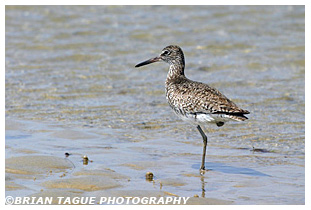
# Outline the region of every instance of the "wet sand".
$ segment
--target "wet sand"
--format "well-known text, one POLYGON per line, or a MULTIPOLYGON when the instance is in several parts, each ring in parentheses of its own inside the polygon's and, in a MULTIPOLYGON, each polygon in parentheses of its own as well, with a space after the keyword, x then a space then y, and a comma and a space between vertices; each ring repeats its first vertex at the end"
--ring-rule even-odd
MULTIPOLYGON (((57 197, 95 197, 98 204, 101 197, 117 196, 124 197, 176 197, 185 196, 190 198, 187 204, 236 204, 234 195, 237 191, 242 195, 238 199, 248 203, 249 198, 249 191, 270 189, 274 185, 279 185, 279 180, 283 178, 283 187, 294 190, 296 188, 288 178, 288 184, 284 183, 284 174, 289 170, 299 167, 285 162, 276 156, 274 158, 272 153, 256 153, 249 150, 224 148, 230 155, 231 163, 224 157, 220 157, 217 150, 224 150, 210 147, 206 166, 212 170, 207 172, 203 177, 199 174, 200 146, 198 146, 197 153, 175 153, 171 155, 165 154, 165 149, 159 149, 160 141, 137 142, 135 146, 130 143, 120 142, 110 147, 109 138, 104 140, 101 136, 96 136, 97 131, 89 128, 81 130, 70 129, 70 132, 61 125, 45 125, 41 123, 22 121, 12 121, 8 120, 6 126, 8 139, 6 149, 6 195, 38 197, 53 197, 53 203, 58 204, 57 197), (137 149, 150 150, 150 145, 156 149, 148 155, 137 149), (266 166, 271 164, 266 160, 272 160, 277 167, 277 171, 266 166), (154 175, 152 180, 146 179, 146 173, 151 171, 154 175), (89 159, 86 165, 83 159, 86 154, 89 159), (242 160, 250 166, 239 163, 239 167, 235 165, 242 160), (39 143, 41 147, 33 146, 35 142, 39 143), (77 134, 76 139, 72 138, 73 132, 77 134), (251 167, 255 163, 258 165, 256 169, 251 167), (14 137, 13 133, 20 133, 14 137), (225 174, 226 180, 222 180, 225 174), (69 154, 66 158, 65 152, 69 154)), ((296 180, 301 175, 298 169, 292 176, 291 180, 296 180)), ((269 203, 269 199, 262 198, 255 203, 261 204, 269 203)))
MULTIPOLYGON (((167 197, 171 196, 175 197, 179 197, 178 192, 173 192, 166 191, 166 187, 171 187, 176 188, 192 184, 180 178, 170 178, 160 179, 160 177, 155 177, 151 180, 146 180, 144 174, 149 169, 154 167, 159 168, 165 164, 177 166, 182 164, 175 164, 171 162, 140 161, 123 164, 117 161, 113 164, 123 168, 123 173, 119 173, 113 169, 97 160, 91 160, 92 157, 102 158, 103 163, 105 158, 110 153, 105 153, 105 149, 101 148, 103 153, 99 155, 92 155, 92 151, 87 155, 91 158, 86 166, 83 162, 83 157, 82 153, 74 152, 67 157, 58 151, 59 156, 47 155, 43 155, 36 151, 25 148, 25 145, 16 145, 13 147, 7 146, 7 155, 14 156, 6 159, 6 195, 53 198, 53 204, 61 204, 56 197, 68 197, 72 198, 81 197, 96 197, 96 198, 117 196, 118 197, 167 197), (136 174, 125 174, 128 167, 136 171, 136 174), (133 189, 137 183, 143 183, 144 188, 133 189)), ((90 138, 95 137, 79 131, 66 130, 64 129, 60 131, 53 126, 38 130, 31 129, 27 130, 29 124, 26 122, 7 121, 6 125, 7 133, 20 132, 21 128, 26 133, 34 133, 29 135, 33 138, 41 133, 49 133, 50 138, 69 139, 76 141, 80 139, 84 140, 90 138)), ((234 202, 223 200, 215 198, 201 198, 195 193, 186 204, 230 204, 234 202)), ((71 143, 67 144, 63 142, 60 146, 56 146, 61 150, 71 147, 71 143)), ((32 121, 32 128, 37 127, 32 121)), ((20 135, 15 137, 20 141, 20 135)), ((48 144, 42 140, 41 144, 48 144)), ((28 146, 33 146, 29 141, 28 146)), ((198 173, 195 177, 201 177, 198 173)), ((97 204, 100 201, 96 200, 97 204)))

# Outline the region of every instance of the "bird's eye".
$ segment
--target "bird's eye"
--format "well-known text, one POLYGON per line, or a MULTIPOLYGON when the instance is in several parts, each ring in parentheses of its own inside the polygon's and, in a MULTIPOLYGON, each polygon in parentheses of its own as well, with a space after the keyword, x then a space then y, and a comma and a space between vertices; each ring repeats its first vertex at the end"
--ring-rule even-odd
POLYGON ((168 55, 169 55, 169 51, 165 50, 166 51, 163 51, 161 55, 163 56, 168 55))

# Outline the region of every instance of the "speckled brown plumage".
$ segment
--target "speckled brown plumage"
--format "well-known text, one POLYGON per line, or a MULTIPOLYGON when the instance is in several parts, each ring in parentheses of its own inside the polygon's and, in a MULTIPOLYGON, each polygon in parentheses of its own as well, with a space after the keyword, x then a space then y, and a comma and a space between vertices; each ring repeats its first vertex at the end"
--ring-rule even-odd
POLYGON ((171 45, 164 48, 159 56, 148 60, 138 64, 134 67, 138 67, 162 60, 170 65, 165 85, 166 89, 166 97, 170 106, 178 116, 184 120, 197 125, 198 130, 202 136, 204 144, 201 167, 201 171, 205 171, 205 157, 207 138, 200 126, 207 123, 214 123, 218 126, 223 126, 226 121, 243 121, 249 119, 243 114, 249 114, 249 111, 241 109, 233 102, 217 90, 203 83, 190 80, 184 75, 185 62, 184 55, 180 47, 173 45, 171 45))
MULTIPOLYGON (((224 121, 227 121, 226 118, 238 121, 243 121, 249 119, 243 115, 245 114, 249 114, 249 112, 238 107, 235 103, 231 101, 217 90, 211 87, 206 84, 194 81, 188 79, 183 75, 179 75, 172 78, 168 78, 166 81, 166 96, 169 104, 175 112, 178 112, 183 114, 187 113, 192 114, 200 113, 202 114, 221 115, 223 116, 218 118, 224 118, 224 121)), ((215 121, 216 124, 222 120, 218 121, 215 121)))

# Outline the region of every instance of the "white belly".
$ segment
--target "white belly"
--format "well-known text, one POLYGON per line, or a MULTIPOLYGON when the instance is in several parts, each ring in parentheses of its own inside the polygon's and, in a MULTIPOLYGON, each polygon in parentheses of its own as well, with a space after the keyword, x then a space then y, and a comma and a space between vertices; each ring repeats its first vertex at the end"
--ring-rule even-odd
POLYGON ((177 112, 175 112, 181 119, 192 124, 199 125, 203 125, 209 123, 226 122, 231 120, 231 119, 226 117, 226 115, 222 114, 207 114, 203 113, 191 114, 181 114, 177 112))

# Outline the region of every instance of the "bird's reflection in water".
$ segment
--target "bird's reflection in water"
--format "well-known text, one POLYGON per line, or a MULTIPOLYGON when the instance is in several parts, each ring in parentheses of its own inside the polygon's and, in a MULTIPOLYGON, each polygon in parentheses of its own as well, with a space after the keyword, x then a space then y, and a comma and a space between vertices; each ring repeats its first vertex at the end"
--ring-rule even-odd
POLYGON ((201 176, 200 180, 201 178, 201 188, 202 192, 201 197, 204 198, 205 198, 205 181, 204 176, 201 176))

